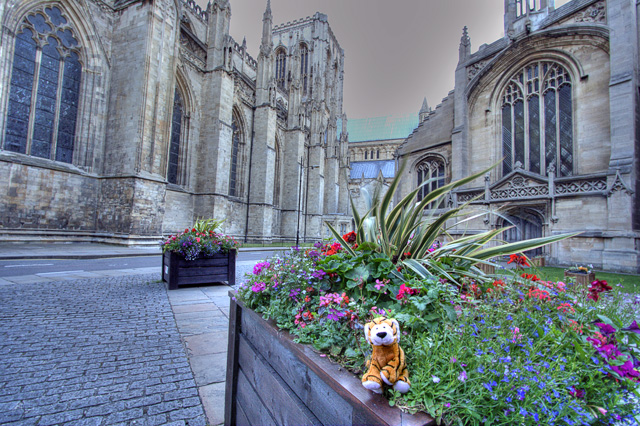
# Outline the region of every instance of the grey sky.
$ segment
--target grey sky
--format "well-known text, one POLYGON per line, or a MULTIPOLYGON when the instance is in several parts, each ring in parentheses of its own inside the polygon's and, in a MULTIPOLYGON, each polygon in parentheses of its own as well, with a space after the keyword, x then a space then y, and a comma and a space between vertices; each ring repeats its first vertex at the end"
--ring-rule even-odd
MULTIPOLYGON (((474 53, 482 43, 490 43, 503 36, 503 0, 271 0, 274 25, 312 15, 317 11, 327 14, 331 28, 345 52, 344 109, 350 119, 388 115, 402 115, 418 111, 425 96, 433 109, 454 87, 454 73, 458 59, 458 49, 463 26, 468 27, 474 53)), ((246 35, 249 52, 256 60, 261 36, 262 16, 267 0, 230 0, 232 13, 230 33, 239 44, 246 35)), ((556 0, 557 8, 569 0, 556 0)), ((203 7, 207 0, 197 0, 203 7)))

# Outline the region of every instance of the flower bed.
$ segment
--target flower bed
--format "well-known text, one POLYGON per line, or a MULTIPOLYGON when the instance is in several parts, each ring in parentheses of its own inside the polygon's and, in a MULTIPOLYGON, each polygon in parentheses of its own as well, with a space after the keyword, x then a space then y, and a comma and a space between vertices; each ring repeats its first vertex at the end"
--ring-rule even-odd
POLYGON ((211 220, 200 220, 190 229, 185 229, 182 233, 170 236, 160 244, 163 250, 162 269, 162 279, 168 283, 170 290, 177 289, 180 285, 195 284, 206 284, 226 281, 231 285, 235 285, 235 275, 236 253, 240 245, 236 240, 227 235, 217 233, 216 230, 222 222, 211 220))
POLYGON ((362 332, 363 324, 378 315, 394 317, 400 322, 403 333, 401 345, 406 353, 412 387, 405 396, 388 389, 385 394, 391 404, 410 412, 424 411, 437 420, 453 424, 602 424, 622 420, 632 421, 639 413, 631 398, 640 378, 637 347, 640 333, 634 308, 619 310, 620 294, 605 283, 587 287, 559 282, 547 282, 534 275, 504 272, 498 279, 477 275, 473 278, 439 274, 449 261, 443 256, 433 267, 423 264, 429 275, 420 274, 411 259, 393 259, 365 242, 353 251, 343 247, 347 237, 341 243, 305 251, 292 251, 284 257, 257 265, 249 279, 238 291, 238 298, 249 308, 275 321, 278 327, 290 331, 298 342, 310 344, 358 376, 362 373, 366 356, 370 351, 362 332))
POLYGON ((274 321, 266 321, 236 300, 230 291, 231 300, 225 411, 225 425, 265 425, 269 424, 292 425, 358 425, 369 424, 393 426, 397 425, 430 426, 435 425, 435 420, 422 413, 411 415, 388 405, 382 396, 372 394, 361 386, 360 380, 308 346, 294 343, 295 336, 277 329, 274 321))
POLYGON ((469 235, 440 244, 437 238, 448 233, 447 221, 462 223, 464 204, 437 215, 425 207, 441 203, 452 190, 482 176, 488 169, 431 191, 416 204, 419 187, 391 206, 404 165, 382 198, 376 190, 363 217, 353 208, 355 231, 341 236, 328 224, 336 241, 302 252, 298 250, 256 266, 248 281, 238 289, 238 297, 249 309, 275 321, 279 328, 290 331, 300 343, 308 343, 358 376, 365 370, 365 360, 372 352, 363 335, 363 325, 379 316, 395 317, 402 331, 400 344, 404 350, 411 388, 407 394, 385 389, 389 403, 409 412, 427 412, 438 424, 473 425, 605 424, 622 420, 634 424, 633 416, 640 416, 631 394, 638 392, 640 330, 636 322, 638 313, 632 305, 622 305, 619 292, 603 281, 584 286, 546 281, 522 270, 529 263, 521 253, 573 236, 557 235, 504 244, 490 244, 504 229, 469 235), (516 269, 487 276, 477 265, 499 266, 489 260, 511 254, 509 263, 515 263, 516 269))

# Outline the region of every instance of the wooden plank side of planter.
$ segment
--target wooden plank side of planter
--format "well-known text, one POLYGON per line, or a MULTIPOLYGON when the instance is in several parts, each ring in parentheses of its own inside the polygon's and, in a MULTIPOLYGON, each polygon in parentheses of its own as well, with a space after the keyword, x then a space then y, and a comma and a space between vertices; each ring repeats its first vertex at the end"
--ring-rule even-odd
POLYGON ((237 395, 237 401, 238 407, 241 407, 250 425, 278 426, 278 423, 272 418, 271 414, 260 398, 260 393, 253 388, 250 382, 242 371, 241 369, 238 373, 237 384, 238 382, 237 395))
POLYGON ((227 277, 226 273, 221 275, 210 275, 187 277, 181 276, 176 280, 179 286, 183 285, 196 284, 206 284, 219 283, 227 281, 227 277))
MULTIPOLYGON (((362 387, 360 379, 315 352, 308 345, 301 345, 293 343, 293 336, 276 328, 273 322, 264 320, 257 314, 232 300, 231 304, 236 306, 237 311, 235 330, 240 326, 240 335, 269 365, 272 371, 279 373, 279 377, 291 390, 295 396, 319 419, 314 424, 334 425, 361 424, 420 426, 432 425, 436 422, 424 413, 413 415, 402 413, 399 409, 389 406, 387 401, 383 396, 375 394, 362 387)), ((233 405, 234 396, 227 395, 227 403, 225 409, 225 425, 232 425, 232 421, 240 410, 236 410, 233 405)), ((237 392, 233 389, 235 377, 241 377, 230 358, 227 371, 228 392, 237 392)), ((229 355, 238 351, 230 346, 229 355)), ((233 343, 230 329, 230 345, 233 343)))
MULTIPOLYGON (((198 258, 197 260, 199 267, 217 267, 215 266, 223 267, 227 265, 228 261, 228 254, 218 254, 211 258, 198 258)), ((194 260, 187 260, 179 256, 176 256, 177 262, 179 268, 191 268, 194 263, 194 260)))
POLYGON ((228 267, 226 264, 221 266, 213 266, 206 267, 202 266, 192 267, 179 267, 178 270, 180 276, 187 277, 191 277, 216 275, 227 276, 228 271, 228 267))
POLYGON ((281 377, 298 397, 313 413, 319 420, 321 425, 343 425, 352 424, 352 409, 346 402, 300 360, 295 354, 284 347, 280 341, 283 337, 274 334, 261 317, 249 310, 243 309, 241 320, 241 336, 245 337, 269 362, 272 368, 279 373, 281 377))
POLYGON ((255 350, 243 335, 239 341, 239 367, 251 383, 258 383, 269 391, 260 394, 261 401, 265 405, 278 425, 316 425, 321 423, 296 395, 264 358, 260 353, 255 350))

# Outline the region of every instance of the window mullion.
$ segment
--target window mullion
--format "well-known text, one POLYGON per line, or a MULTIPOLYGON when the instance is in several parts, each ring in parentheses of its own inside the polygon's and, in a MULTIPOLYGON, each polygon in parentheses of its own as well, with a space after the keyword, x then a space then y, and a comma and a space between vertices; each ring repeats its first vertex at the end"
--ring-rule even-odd
MULTIPOLYGON (((523 101, 524 127, 524 159, 523 170, 530 170, 529 151, 530 147, 529 146, 529 118, 530 120, 529 113, 529 103, 526 95, 523 101)), ((525 83, 525 89, 527 86, 525 83)))
POLYGON ((515 160, 516 156, 515 145, 515 139, 516 135, 515 126, 515 102, 512 102, 510 106, 511 110, 511 127, 512 131, 511 138, 511 154, 512 152, 511 159, 511 170, 512 172, 515 168, 515 160))
MULTIPOLYGON (((540 174, 546 176, 547 165, 546 162, 546 118, 545 116, 546 112, 544 108, 544 94, 540 91, 539 99, 540 123, 540 163, 541 167, 540 174)), ((542 80, 539 85, 542 89, 542 80)), ((539 69, 542 70, 542 68, 539 69)))
POLYGON ((50 154, 50 159, 56 160, 57 152, 57 145, 59 125, 59 120, 61 103, 63 90, 64 72, 65 56, 61 54, 61 58, 59 62, 59 70, 58 75, 56 105, 55 103, 54 118, 53 131, 50 154))
POLYGON ((560 120, 560 111, 559 107, 560 99, 559 101, 560 95, 559 87, 556 85, 555 107, 556 123, 556 129, 555 127, 556 135, 556 165, 555 176, 560 177, 561 175, 561 152, 560 129, 561 125, 560 120))
POLYGON ((31 155, 31 148, 33 139, 33 135, 35 126, 35 117, 36 103, 38 91, 40 72, 41 63, 42 57, 42 50, 40 46, 36 46, 36 52, 33 85, 29 116, 27 139, 25 151, 25 155, 31 155))

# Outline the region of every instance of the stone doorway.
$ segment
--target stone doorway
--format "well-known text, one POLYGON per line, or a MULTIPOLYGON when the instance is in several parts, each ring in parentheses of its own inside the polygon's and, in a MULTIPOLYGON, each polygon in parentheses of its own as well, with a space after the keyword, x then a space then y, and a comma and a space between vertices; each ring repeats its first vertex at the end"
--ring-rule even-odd
MULTIPOLYGON (((508 212, 502 220, 502 227, 514 226, 508 229, 503 232, 503 239, 508 243, 521 241, 535 238, 539 238, 543 236, 542 230, 543 222, 539 213, 532 209, 526 208, 517 208, 508 212)), ((525 255, 531 258, 543 254, 543 247, 524 252, 525 255)))

